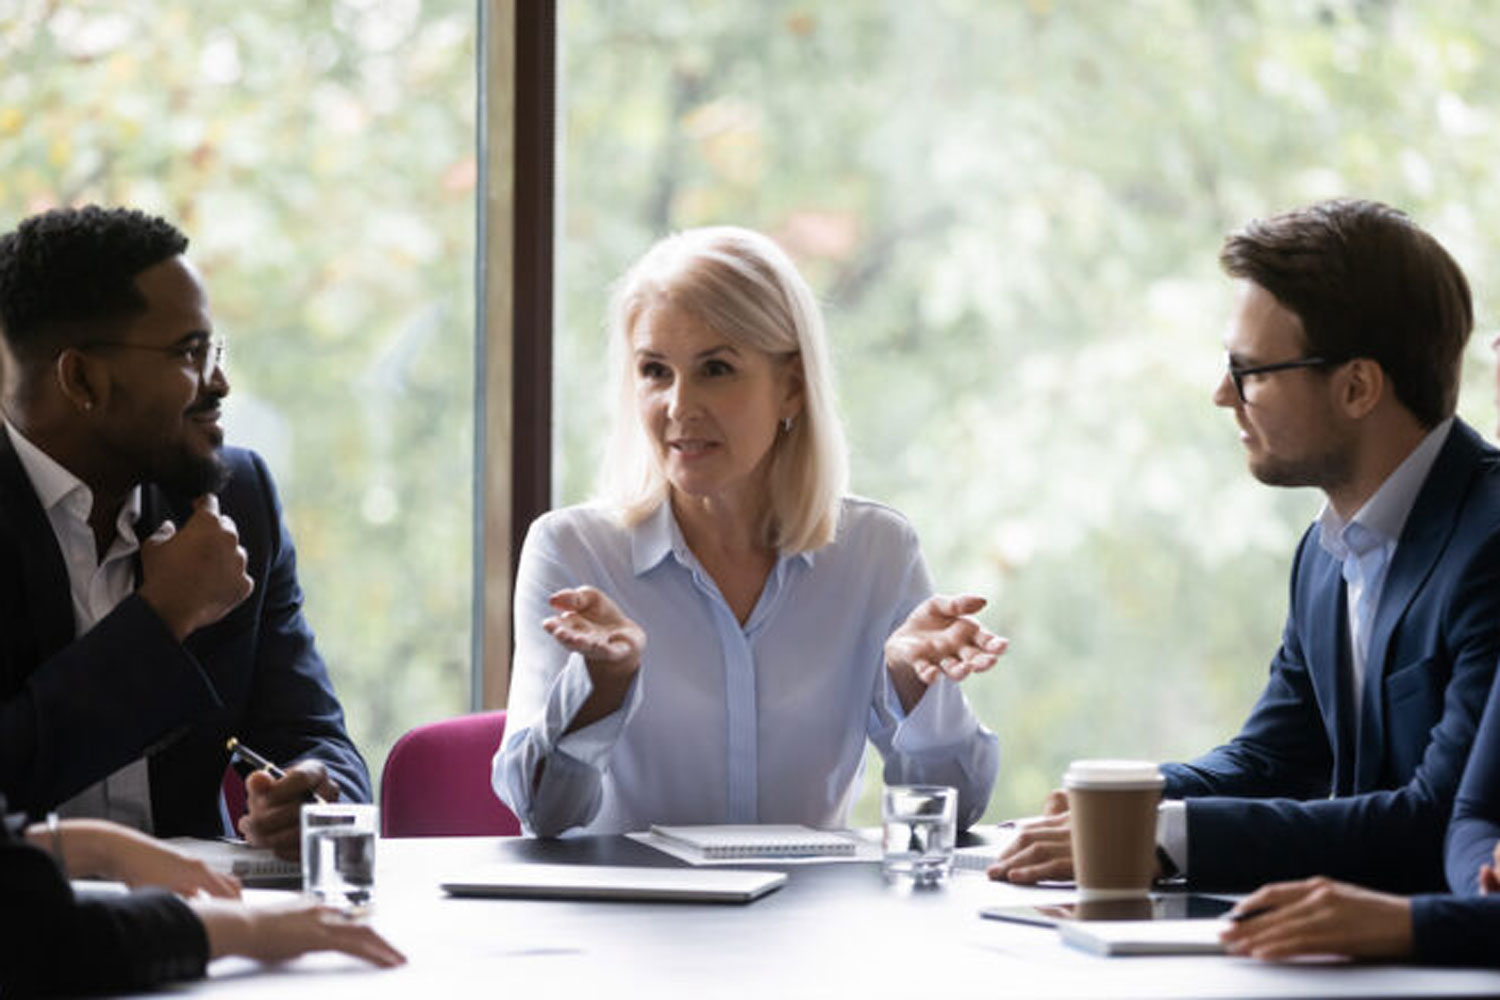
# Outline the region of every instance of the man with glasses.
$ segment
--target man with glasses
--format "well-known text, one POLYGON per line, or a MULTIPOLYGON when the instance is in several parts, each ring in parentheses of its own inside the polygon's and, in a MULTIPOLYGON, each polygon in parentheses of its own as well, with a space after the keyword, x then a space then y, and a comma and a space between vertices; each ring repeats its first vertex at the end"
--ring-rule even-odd
MULTIPOLYGON (((1220 261, 1238 289, 1227 337, 1228 369, 1214 393, 1214 403, 1233 412, 1252 475, 1269 485, 1318 487, 1325 508, 1299 544, 1292 573, 1289 614, 1267 685, 1238 736, 1189 763, 1162 765, 1168 784, 1157 831, 1164 874, 1183 873, 1194 886, 1240 890, 1271 880, 1323 874, 1396 890, 1441 889, 1443 832, 1500 651, 1500 454, 1455 416, 1462 353, 1473 324, 1469 289, 1462 271, 1435 240, 1394 209, 1367 201, 1339 200, 1258 221, 1226 239, 1220 261)), ((1026 827, 990 870, 993 877, 1025 882, 1072 875, 1064 804, 1053 795, 1052 816, 1026 827)))
POLYGON ((342 712, 302 611, 294 552, 267 467, 254 453, 223 446, 219 404, 229 390, 201 279, 183 255, 188 240, 167 222, 135 211, 90 207, 35 215, 0 239, 0 355, 4 428, 0 432, 0 791, 15 808, 112 819, 163 836, 216 836, 226 832, 220 793, 230 735, 286 766, 285 777, 251 774, 241 833, 289 858, 297 854, 299 805, 309 794, 369 801, 367 768, 345 731, 342 712))

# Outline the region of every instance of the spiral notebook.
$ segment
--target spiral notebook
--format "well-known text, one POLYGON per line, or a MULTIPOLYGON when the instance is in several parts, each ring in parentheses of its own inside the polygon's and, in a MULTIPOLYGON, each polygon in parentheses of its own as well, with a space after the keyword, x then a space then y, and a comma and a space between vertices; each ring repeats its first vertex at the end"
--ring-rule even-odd
POLYGON ((857 845, 853 838, 838 832, 817 830, 807 826, 791 824, 769 825, 652 825, 651 832, 667 841, 699 851, 706 858, 759 858, 820 856, 835 857, 854 855, 857 845))
POLYGON ((167 843, 202 861, 217 872, 236 875, 246 888, 300 889, 302 884, 300 862, 279 859, 270 850, 249 847, 243 841, 217 840, 180 837, 168 839, 167 843))

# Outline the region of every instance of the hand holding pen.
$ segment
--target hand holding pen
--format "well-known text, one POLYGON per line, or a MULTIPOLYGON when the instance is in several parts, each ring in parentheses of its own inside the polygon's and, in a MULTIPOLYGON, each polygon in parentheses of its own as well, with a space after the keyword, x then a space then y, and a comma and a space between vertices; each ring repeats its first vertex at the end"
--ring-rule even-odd
POLYGON ((315 760, 304 760, 284 770, 232 737, 227 746, 233 758, 251 764, 257 769, 245 778, 248 812, 239 820, 238 829, 250 845, 269 848, 286 860, 296 860, 300 854, 300 813, 303 803, 313 801, 336 801, 340 791, 329 777, 323 764, 315 760))
POLYGON ((1267 885, 1238 903, 1220 937, 1229 953, 1279 961, 1307 954, 1342 955, 1363 958, 1396 958, 1411 955, 1413 944, 1410 900, 1315 876, 1311 879, 1267 885))

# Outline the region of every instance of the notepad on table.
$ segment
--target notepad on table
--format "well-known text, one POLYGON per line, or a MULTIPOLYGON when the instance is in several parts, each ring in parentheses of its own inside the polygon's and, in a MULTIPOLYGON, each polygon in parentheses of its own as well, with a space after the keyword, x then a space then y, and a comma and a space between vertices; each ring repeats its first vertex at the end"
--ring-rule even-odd
POLYGON ((705 858, 752 858, 826 856, 830 857, 851 856, 856 852, 856 842, 848 836, 837 832, 817 830, 803 825, 785 824, 781 825, 652 825, 651 833, 668 841, 700 851, 705 858))
POLYGON ((1087 922, 1068 920, 1059 921, 1057 925, 1061 938, 1070 945, 1100 955, 1172 955, 1221 954, 1225 949, 1218 936, 1226 924, 1220 920, 1147 920, 1087 922))
POLYGON ((170 845, 202 861, 215 871, 236 876, 246 888, 276 888, 295 889, 302 887, 300 862, 281 859, 267 849, 251 847, 241 841, 214 840, 180 837, 167 840, 170 845))

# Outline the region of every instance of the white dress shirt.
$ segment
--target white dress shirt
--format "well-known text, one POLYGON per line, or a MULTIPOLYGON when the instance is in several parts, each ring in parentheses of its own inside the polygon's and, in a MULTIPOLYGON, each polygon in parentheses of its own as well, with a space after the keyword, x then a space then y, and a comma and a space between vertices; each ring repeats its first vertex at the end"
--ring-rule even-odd
MULTIPOLYGON (((1356 738, 1362 718, 1363 691, 1372 625, 1389 568, 1406 521, 1454 422, 1451 416, 1434 427, 1346 523, 1326 501, 1317 519, 1319 545, 1334 559, 1340 561, 1346 588, 1346 601, 1356 738)), ((1181 872, 1187 874, 1188 836, 1184 801, 1163 802, 1158 823, 1158 841, 1181 872)))
POLYGON ((532 524, 521 556, 515 604, 516 647, 506 735, 494 762, 494 788, 532 833, 612 833, 644 829, 653 823, 802 823, 826 829, 845 826, 862 770, 866 737, 883 755, 887 783, 940 783, 960 789, 959 823, 972 824, 984 810, 998 765, 997 737, 978 723, 958 686, 945 677, 928 689, 909 715, 903 712, 884 663, 884 640, 933 589, 914 531, 899 513, 873 502, 847 498, 836 541, 814 552, 779 557, 747 622, 742 625, 685 542, 668 503, 628 530, 611 511, 592 506, 550 512, 532 524), (541 628, 550 593, 585 584, 607 593, 648 635, 643 661, 620 710, 573 733, 564 733, 593 689, 582 655, 568 652, 541 628))
MULTIPOLYGON (((19 460, 49 520, 65 563, 69 581, 77 637, 84 635, 135 590, 134 557, 140 547, 133 528, 141 513, 141 492, 138 486, 129 493, 116 520, 116 536, 102 559, 98 557, 95 536, 88 520, 94 503, 90 488, 29 440, 7 421, 4 425, 19 460)), ((62 816, 110 819, 150 833, 152 826, 148 766, 143 757, 127 765, 59 806, 58 811, 62 816)))

